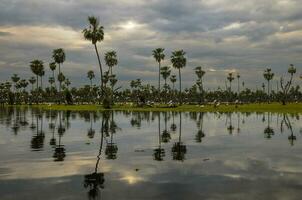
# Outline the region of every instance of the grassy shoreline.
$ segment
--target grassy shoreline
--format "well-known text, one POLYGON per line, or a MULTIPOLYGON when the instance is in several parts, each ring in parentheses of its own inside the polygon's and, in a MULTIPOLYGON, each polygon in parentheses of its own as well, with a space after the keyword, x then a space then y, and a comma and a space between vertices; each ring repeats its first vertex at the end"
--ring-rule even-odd
POLYGON ((161 105, 150 107, 140 107, 129 105, 116 105, 111 109, 106 109, 99 105, 49 105, 45 104, 35 105, 19 105, 19 107, 24 107, 28 106, 30 107, 51 110, 59 110, 82 111, 101 111, 105 110, 126 111, 173 111, 180 112, 178 111, 189 112, 263 112, 286 113, 302 113, 302 103, 292 103, 284 106, 279 103, 269 103, 271 104, 264 103, 259 104, 245 104, 236 106, 234 105, 221 105, 215 108, 213 105, 207 105, 203 106, 195 105, 184 105, 172 108, 166 107, 165 105, 161 105))

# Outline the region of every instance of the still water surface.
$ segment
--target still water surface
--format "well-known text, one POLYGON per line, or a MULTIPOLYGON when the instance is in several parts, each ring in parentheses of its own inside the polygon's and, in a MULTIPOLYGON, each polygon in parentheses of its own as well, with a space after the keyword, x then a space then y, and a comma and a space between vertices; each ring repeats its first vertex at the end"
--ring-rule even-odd
POLYGON ((220 113, 158 112, 80 112, 33 110, 35 109, 0 108, 0 200, 20 199, 24 200, 43 199, 73 199, 174 199, 243 199, 247 200, 272 199, 300 200, 302 195, 302 139, 300 115, 261 113, 234 113, 224 114, 220 113))

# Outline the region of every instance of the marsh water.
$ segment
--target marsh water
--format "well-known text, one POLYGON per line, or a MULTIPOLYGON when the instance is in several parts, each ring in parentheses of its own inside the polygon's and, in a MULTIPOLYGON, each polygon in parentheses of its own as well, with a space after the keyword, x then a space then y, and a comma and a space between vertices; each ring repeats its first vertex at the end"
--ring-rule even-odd
POLYGON ((173 112, 93 112, 51 111, 26 108, 0 108, 0 200, 19 199, 25 200, 40 199, 46 200, 51 199, 132 199, 268 199, 301 199, 302 193, 302 124, 300 119, 301 115, 262 113, 205 113, 173 112))

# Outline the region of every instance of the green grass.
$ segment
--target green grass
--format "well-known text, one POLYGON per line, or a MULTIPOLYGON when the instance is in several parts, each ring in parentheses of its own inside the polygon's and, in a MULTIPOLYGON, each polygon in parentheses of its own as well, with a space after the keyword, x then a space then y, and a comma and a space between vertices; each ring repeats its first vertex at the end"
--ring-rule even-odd
MULTIPOLYGON (((261 104, 247 104, 235 106, 236 105, 221 105, 215 108, 213 105, 200 106, 198 105, 182 105, 174 108, 170 108, 164 105, 159 105, 151 107, 138 107, 127 104, 123 105, 116 105, 110 110, 129 111, 176 111, 199 112, 264 112, 287 113, 302 113, 302 103, 295 103, 289 104, 284 106, 279 103, 271 103, 269 104, 263 103, 261 104)), ((107 110, 100 105, 52 105, 43 104, 39 105, 33 105, 30 107, 37 108, 53 110, 60 110, 83 111, 100 111, 107 110)), ((25 104, 21 106, 26 106, 25 104)))

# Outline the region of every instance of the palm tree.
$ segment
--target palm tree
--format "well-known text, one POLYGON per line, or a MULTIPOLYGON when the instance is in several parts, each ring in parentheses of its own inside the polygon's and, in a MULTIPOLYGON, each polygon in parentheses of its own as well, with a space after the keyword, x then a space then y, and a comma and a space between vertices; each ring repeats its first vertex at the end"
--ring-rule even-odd
POLYGON ((172 88, 174 92, 174 89, 175 83, 177 79, 176 80, 176 75, 171 75, 170 80, 172 83, 172 88))
POLYGON ((270 94, 270 82, 273 78, 274 76, 274 72, 273 74, 270 68, 268 68, 264 71, 263 75, 265 79, 266 79, 268 83, 268 84, 267 92, 269 97, 270 94))
POLYGON ((29 80, 29 82, 32 86, 32 92, 33 90, 33 85, 34 85, 36 81, 35 77, 31 77, 29 80))
POLYGON ((164 60, 165 56, 164 52, 164 48, 158 48, 152 51, 154 52, 152 54, 154 58, 158 63, 159 70, 158 81, 158 90, 160 93, 160 73, 161 65, 161 61, 164 60))
POLYGON ((69 85, 72 83, 70 81, 67 77, 64 82, 67 88, 68 89, 69 89, 69 85))
POLYGON ((293 76, 296 72, 296 69, 294 65, 292 64, 291 63, 288 69, 288 73, 290 74, 290 80, 285 84, 284 85, 284 80, 282 76, 280 80, 282 91, 282 104, 285 105, 286 103, 287 97, 292 84, 293 76))
POLYGON ((96 78, 95 77, 94 71, 90 70, 87 72, 87 77, 90 81, 90 86, 92 89, 92 79, 96 78))
POLYGON ((39 87, 38 82, 38 78, 41 72, 41 70, 42 72, 44 68, 43 63, 43 61, 39 60, 33 60, 32 62, 31 60, 30 67, 32 71, 36 76, 36 78, 37 90, 39 87))
POLYGON ((53 88, 53 85, 55 81, 53 77, 49 77, 48 83, 49 82, 51 86, 51 88, 53 88))
POLYGON ((52 80, 53 80, 51 84, 51 86, 54 82, 55 84, 55 76, 54 72, 56 69, 56 63, 55 62, 51 62, 49 65, 50 70, 51 68, 52 74, 52 80))
MULTIPOLYGON (((61 72, 61 63, 62 65, 65 60, 65 56, 66 58, 64 50, 61 48, 58 49, 54 49, 53 51, 53 55, 52 56, 56 64, 57 63, 59 66, 59 75, 61 72)), ((59 90, 61 93, 61 83, 60 81, 59 90)))
POLYGON ((230 72, 228 75, 227 79, 230 83, 230 87, 229 88, 231 94, 232 88, 231 89, 232 84, 231 86, 232 81, 236 78, 233 77, 233 73, 230 72))
POLYGON ((117 55, 115 51, 108 51, 110 52, 106 52, 105 55, 105 61, 107 66, 109 67, 110 75, 112 75, 112 68, 116 65, 118 64, 117 55))
POLYGON ((203 99, 204 90, 203 87, 203 83, 202 79, 206 72, 204 70, 203 71, 201 66, 200 66, 199 66, 195 68, 195 73, 197 76, 198 77, 197 84, 199 87, 199 89, 201 93, 202 99, 203 99))
POLYGON ((174 68, 178 69, 179 71, 179 90, 180 98, 180 102, 182 105, 181 88, 181 72, 180 70, 186 66, 186 61, 185 54, 186 54, 183 50, 180 50, 172 52, 171 61, 172 64, 174 68))
POLYGON ((40 84, 42 91, 43 89, 43 82, 42 77, 45 75, 44 66, 42 66, 39 71, 40 80, 41 86, 40 84))
POLYGON ((11 79, 14 84, 15 90, 16 91, 17 82, 21 79, 20 78, 17 74, 13 74, 13 77, 12 75, 11 79))
POLYGON ((100 26, 99 21, 96 17, 92 16, 89 16, 88 19, 89 23, 89 27, 84 29, 83 31, 84 37, 87 40, 91 41, 94 46, 96 53, 100 69, 101 77, 101 85, 103 88, 103 79, 102 81, 103 74, 102 67, 98 51, 96 43, 99 42, 103 41, 104 37, 104 35, 103 26, 100 26))
POLYGON ((166 81, 169 76, 170 76, 171 72, 170 67, 168 66, 163 66, 165 67, 161 67, 160 72, 165 82, 164 87, 166 92, 167 86, 167 85, 166 81))
POLYGON ((62 82, 64 82, 66 78, 65 77, 63 73, 59 73, 58 76, 58 80, 61 86, 62 82))

